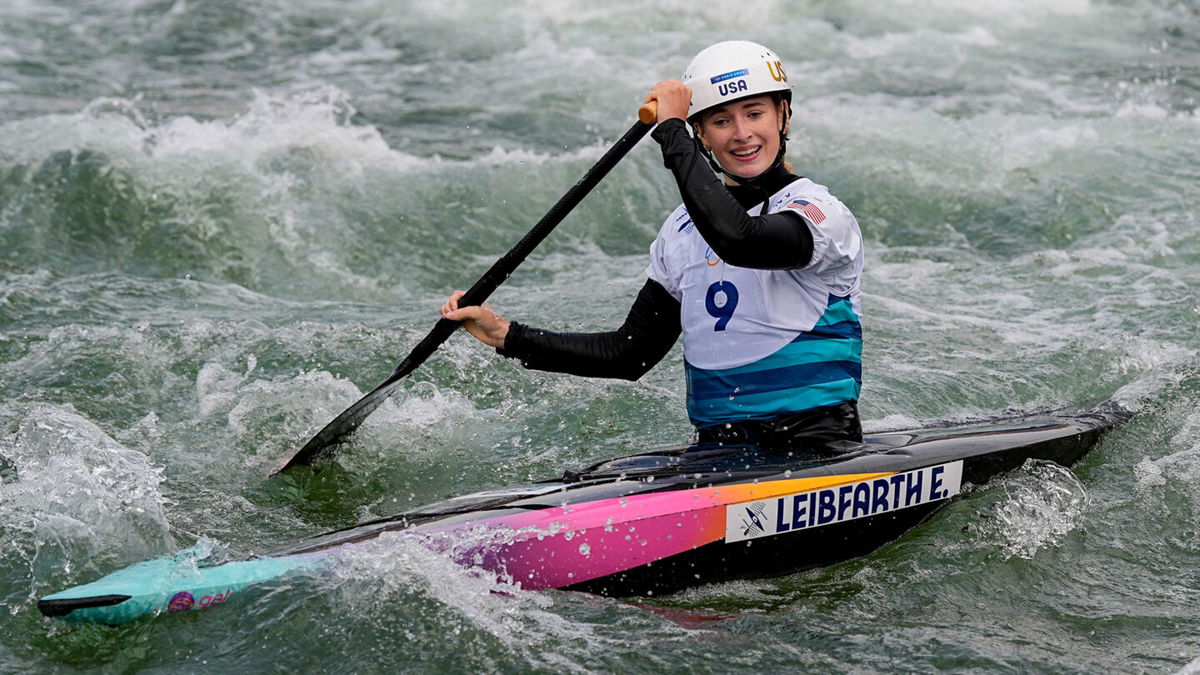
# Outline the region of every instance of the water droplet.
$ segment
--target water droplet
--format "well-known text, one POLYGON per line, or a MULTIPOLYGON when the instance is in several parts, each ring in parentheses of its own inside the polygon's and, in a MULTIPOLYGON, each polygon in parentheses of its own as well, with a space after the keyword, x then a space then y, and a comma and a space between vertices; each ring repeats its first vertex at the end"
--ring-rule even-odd
POLYGON ((586 556, 590 555, 590 545, 586 543, 581 543, 578 550, 580 554, 586 556))

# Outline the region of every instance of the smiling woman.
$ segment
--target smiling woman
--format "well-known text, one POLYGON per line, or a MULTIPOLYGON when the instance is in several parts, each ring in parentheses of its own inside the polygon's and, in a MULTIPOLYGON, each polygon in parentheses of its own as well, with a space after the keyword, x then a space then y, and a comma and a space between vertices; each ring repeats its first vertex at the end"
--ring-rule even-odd
MULTIPOLYGON (((1200 13, 1179 0, 822 2, 709 3, 326 0, 10 0, 0 3, 0 546, 0 672, 123 671, 560 671, 574 668, 641 673, 680 669, 731 672, 937 671, 1176 672, 1200 656, 1196 570, 1200 461, 1200 226, 1200 13), (925 524, 867 557, 787 576, 716 584, 629 604, 576 593, 517 590, 389 531, 330 568, 234 595, 205 614, 170 614, 114 630, 64 624, 39 613, 36 599, 185 548, 178 572, 285 549, 299 538, 583 468, 610 457, 675 447, 689 432, 681 341, 636 383, 531 371, 458 334, 408 378, 322 471, 263 481, 279 457, 365 393, 430 329, 432 309, 479 277, 621 136, 652 84, 676 75, 694 92, 729 102, 752 92, 738 65, 683 81, 689 61, 706 46, 732 37, 754 39, 778 53, 793 91, 787 158, 797 174, 826 185, 856 216, 865 240, 863 389, 858 403, 865 438, 940 420, 974 424, 993 411, 1113 398, 1139 413, 1069 471, 1035 464, 964 490, 925 524)), ((507 316, 552 331, 591 331, 620 325, 645 278, 649 246, 682 195, 658 145, 645 138, 490 298, 507 316)), ((739 329, 752 294, 732 277, 715 274, 688 292, 714 340, 739 329)), ((742 213, 754 227, 764 195, 714 174, 685 114, 662 124, 715 195, 751 194, 742 213)), ((797 500, 772 498, 748 559, 789 538, 833 532, 834 523, 796 533, 797 500)), ((586 534, 545 539, 563 564, 598 557, 606 517, 586 534)), ((826 203, 803 194, 791 217, 822 233, 834 216, 826 203)), ((713 271, 740 266, 733 237, 707 251, 713 271)), ((667 229, 694 238, 701 203, 688 196, 687 217, 667 229)), ((751 260, 796 264, 784 245, 751 260)))
POLYGON ((727 182, 734 184, 760 176, 784 161, 791 109, 792 91, 781 59, 771 50, 751 42, 732 41, 715 44, 704 50, 692 61, 682 83, 669 82, 659 85, 678 92, 678 83, 694 94, 687 117, 704 148, 715 155, 713 169, 725 173, 727 182), (746 62, 750 66, 722 73, 729 65, 746 62))
POLYGON ((785 132, 788 103, 771 96, 763 95, 741 100, 718 107, 700 116, 702 121, 695 126, 697 137, 727 174, 729 182, 736 180, 732 176, 752 179, 766 172, 781 156, 782 143, 781 137, 785 132))
POLYGON ((473 335, 530 368, 592 376, 637 380, 664 357, 682 332, 684 340, 689 415, 702 442, 752 442, 781 453, 802 443, 834 455, 862 437, 857 405, 861 382, 860 280, 863 263, 863 241, 853 214, 823 186, 792 174, 783 162, 792 90, 781 60, 772 50, 750 41, 717 42, 696 55, 682 80, 660 81, 646 98, 657 103, 657 128, 652 136, 660 143, 665 164, 675 177, 683 203, 667 219, 651 248, 647 279, 624 324, 614 332, 581 334, 552 333, 505 320, 489 307, 459 307, 460 291, 442 307, 444 317, 462 321, 473 335), (710 168, 726 175, 723 185, 710 168), (696 137, 689 135, 686 120, 690 121, 696 137))

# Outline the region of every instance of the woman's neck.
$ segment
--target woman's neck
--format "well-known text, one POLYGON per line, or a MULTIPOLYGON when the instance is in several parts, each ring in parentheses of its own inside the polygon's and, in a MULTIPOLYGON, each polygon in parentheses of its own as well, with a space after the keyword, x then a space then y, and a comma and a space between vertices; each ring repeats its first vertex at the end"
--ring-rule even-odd
POLYGON ((746 209, 763 202, 765 192, 767 197, 781 190, 799 177, 792 174, 782 165, 778 165, 760 175, 741 184, 731 183, 731 179, 726 175, 726 186, 729 191, 746 209))

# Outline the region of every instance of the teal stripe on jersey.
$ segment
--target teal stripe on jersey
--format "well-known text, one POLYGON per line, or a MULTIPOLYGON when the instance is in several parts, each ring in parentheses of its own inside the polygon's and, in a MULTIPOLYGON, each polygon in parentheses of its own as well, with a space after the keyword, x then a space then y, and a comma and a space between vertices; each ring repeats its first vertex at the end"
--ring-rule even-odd
POLYGON ((844 379, 781 391, 756 394, 745 394, 735 393, 728 397, 698 401, 689 401, 688 412, 693 424, 702 427, 729 421, 756 419, 766 419, 780 415, 826 407, 858 399, 861 387, 860 383, 852 379, 844 379))
POLYGON ((721 371, 706 371, 693 368, 687 372, 689 391, 693 399, 699 400, 728 397, 736 393, 754 393, 784 391, 797 387, 845 379, 861 380, 861 363, 854 361, 823 361, 815 363, 756 371, 729 377, 721 371))
POLYGON ((861 388, 861 325, 849 299, 830 295, 827 310, 811 331, 803 333, 774 353, 756 362, 730 369, 712 370, 698 368, 685 361, 688 391, 688 412, 694 425, 703 426, 734 420, 761 419, 836 405, 857 399, 861 388))
POLYGON ((829 301, 827 308, 820 319, 816 322, 815 326, 825 326, 845 322, 852 322, 857 323, 859 318, 853 309, 853 304, 849 298, 843 298, 831 295, 829 301))

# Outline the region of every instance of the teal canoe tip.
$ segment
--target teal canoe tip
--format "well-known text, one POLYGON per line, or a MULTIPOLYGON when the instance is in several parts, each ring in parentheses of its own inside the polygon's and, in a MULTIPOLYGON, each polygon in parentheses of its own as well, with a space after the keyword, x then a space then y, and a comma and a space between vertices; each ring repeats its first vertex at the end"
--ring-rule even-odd
POLYGON ((224 603, 247 587, 284 576, 290 572, 315 568, 324 562, 324 555, 268 557, 230 562, 208 567, 197 567, 185 551, 172 557, 164 557, 142 562, 112 573, 96 581, 64 590, 40 599, 37 605, 43 616, 75 623, 97 623, 117 625, 146 616, 184 613, 224 603))

